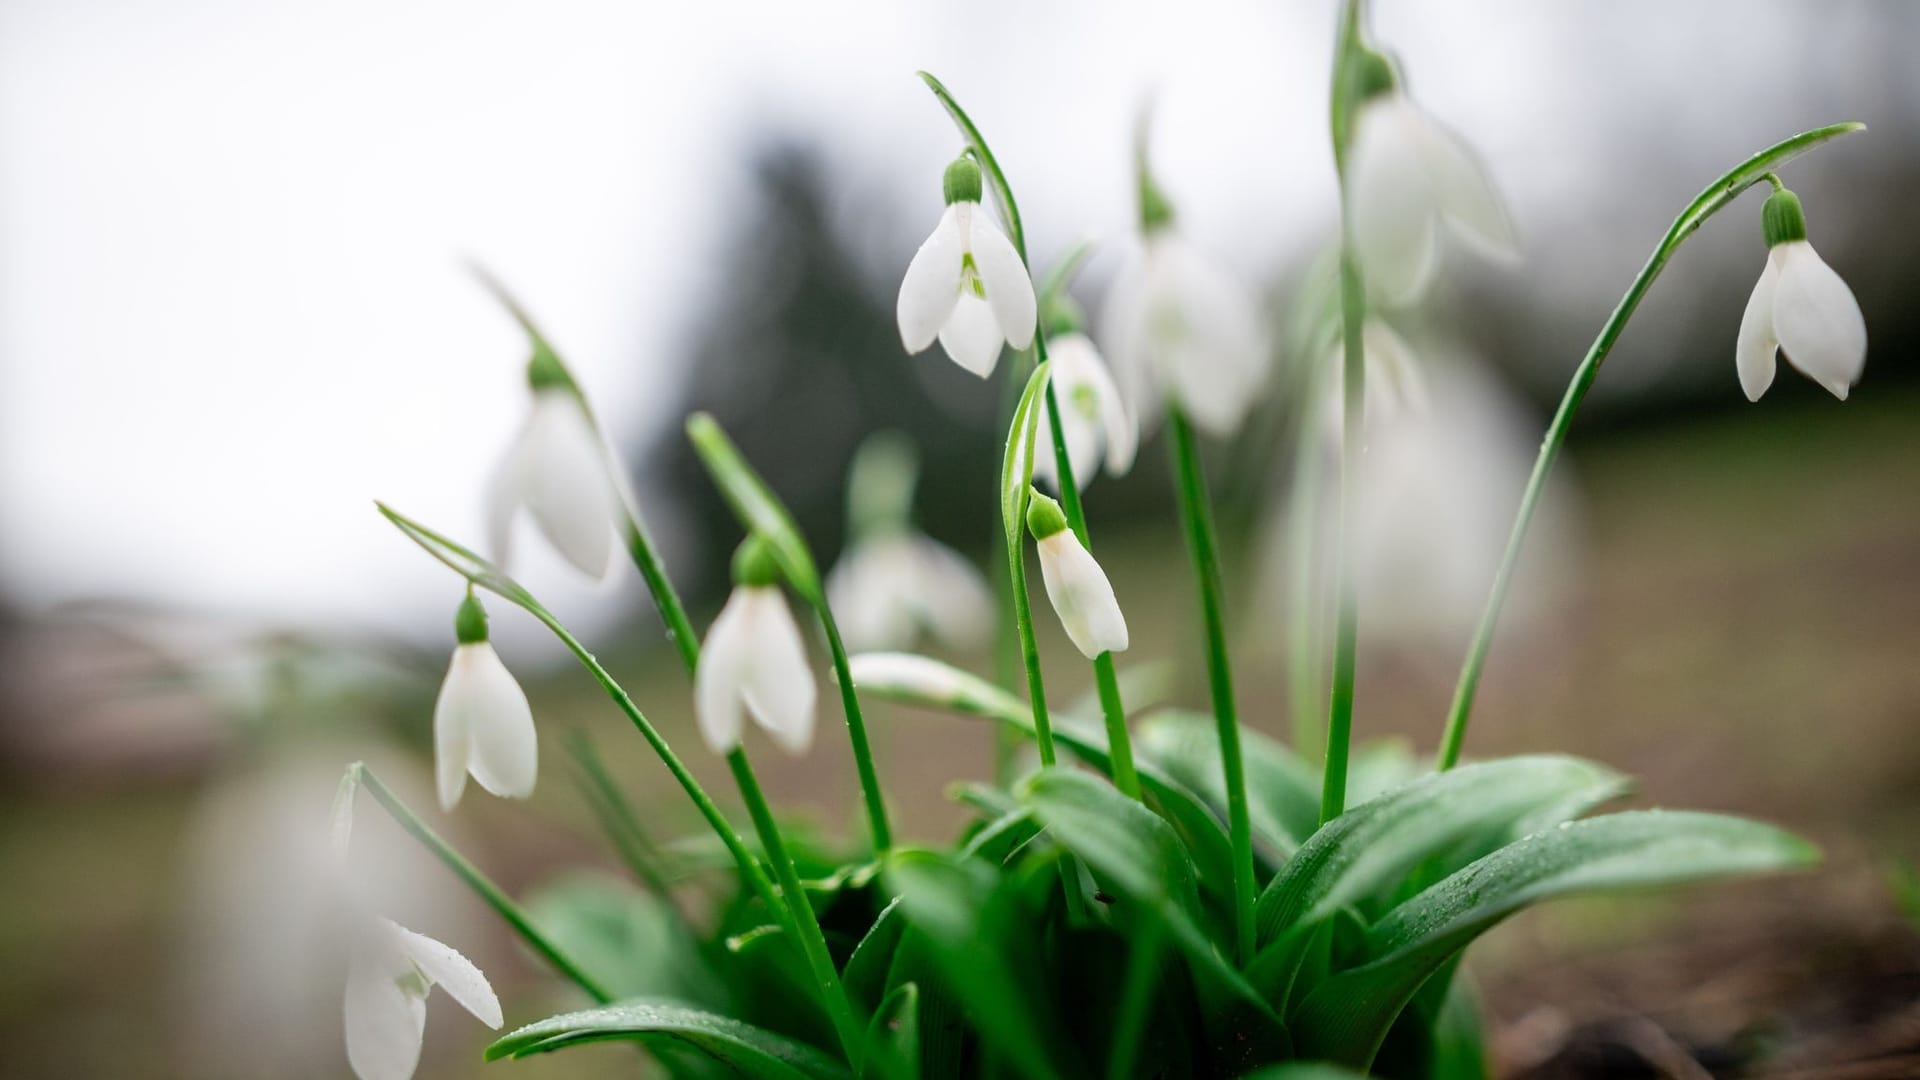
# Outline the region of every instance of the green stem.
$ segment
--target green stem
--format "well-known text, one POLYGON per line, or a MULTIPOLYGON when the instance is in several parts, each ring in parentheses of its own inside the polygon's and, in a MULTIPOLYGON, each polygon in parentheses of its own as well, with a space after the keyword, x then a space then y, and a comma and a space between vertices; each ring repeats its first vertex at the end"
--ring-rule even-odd
POLYGON ((856 1018, 825 941, 824 935, 793 861, 744 751, 736 747, 726 758, 780 884, 801 950, 813 977, 822 1002, 830 1016, 847 1060, 858 1066, 864 1046, 864 1026, 856 1018))
MULTIPOLYGON (((1287 527, 1288 597, 1290 602, 1288 644, 1290 714, 1295 752, 1310 760, 1321 753, 1324 736, 1321 708, 1324 647, 1318 631, 1321 593, 1316 579, 1318 535, 1314 525, 1317 519, 1320 426, 1315 422, 1316 409, 1303 408, 1288 500, 1287 527)), ((1321 383, 1318 377, 1307 378, 1305 402, 1319 401, 1321 383)))
POLYGON ((431 851, 458 877, 520 935, 525 942, 560 974, 575 984, 598 1003, 606 1004, 614 1000, 614 996, 583 970, 537 927, 520 906, 419 818, 364 765, 359 767, 359 783, 366 788, 398 824, 431 851))
POLYGON ((1237 715, 1224 626, 1221 579, 1206 487, 1192 428, 1182 411, 1177 407, 1169 409, 1169 440, 1174 459, 1181 514, 1198 585, 1205 636, 1210 690, 1216 720, 1228 805, 1229 829, 1233 860, 1233 885, 1237 959, 1243 964, 1251 959, 1254 943, 1255 884, 1250 818, 1237 715))
POLYGON ((1035 740, 1043 767, 1052 767, 1056 762, 1056 753, 1037 644, 1034 633, 1024 565, 1024 545, 1017 542, 1008 546, 1008 566, 1015 621, 1025 673, 1035 730, 1035 740))
POLYGON ((1709 185, 1678 215, 1607 320, 1574 373, 1546 433, 1523 497, 1487 601, 1463 665, 1441 742, 1436 768, 1445 771, 1458 762, 1468 721, 1491 642, 1532 519, 1577 410, 1592 385, 1601 366, 1639 304, 1679 246, 1710 217, 1756 183, 1767 182, 1772 170, 1803 152, 1840 135, 1864 129, 1863 123, 1842 123, 1805 131, 1759 152, 1709 185))
POLYGON ((630 558, 640 573, 664 625, 669 639, 675 646, 689 674, 697 668, 700 645, 699 638, 671 581, 668 577, 636 510, 623 501, 625 537, 630 558))
POLYGON ((871 837, 877 857, 883 857, 892 845, 891 832, 864 719, 850 671, 847 652, 833 615, 823 597, 813 604, 826 633, 852 745, 856 768, 863 793, 871 837))

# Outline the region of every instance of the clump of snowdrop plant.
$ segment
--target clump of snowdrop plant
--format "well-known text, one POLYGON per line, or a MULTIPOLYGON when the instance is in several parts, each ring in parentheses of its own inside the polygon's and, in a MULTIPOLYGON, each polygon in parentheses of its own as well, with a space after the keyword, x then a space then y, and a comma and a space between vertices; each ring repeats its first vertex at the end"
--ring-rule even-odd
MULTIPOLYGON (((473 588, 523 611, 554 634, 664 767, 619 776, 582 737, 567 743, 578 781, 632 882, 568 881, 522 901, 506 894, 358 764, 347 774, 500 917, 577 1001, 554 1016, 531 1016, 553 993, 506 1003, 514 1029, 485 1051, 491 1061, 616 1040, 634 1042, 668 1075, 785 1078, 1479 1076, 1486 1068, 1465 948, 1511 913, 1552 898, 1805 867, 1817 858, 1809 844, 1777 827, 1715 814, 1599 808, 1628 794, 1628 780, 1601 764, 1550 754, 1461 763, 1466 722, 1514 566, 1572 418, 1639 301, 1684 238, 1791 159, 1859 126, 1819 127, 1766 148, 1713 181, 1683 210, 1577 367, 1532 470, 1432 757, 1373 751, 1354 769, 1356 596, 1353 548, 1369 433, 1419 408, 1420 358, 1370 308, 1370 298, 1418 292, 1442 224, 1505 241, 1505 218, 1465 145, 1416 110, 1346 0, 1335 55, 1330 128, 1342 199, 1326 346, 1307 359, 1337 398, 1331 571, 1328 646, 1325 696, 1294 697, 1291 745, 1240 719, 1203 452, 1230 439, 1268 386, 1274 336, 1250 294, 1179 237, 1173 205, 1138 153, 1136 230, 1094 336, 1082 333, 1063 292, 1081 257, 1036 278, 1014 189, 979 128, 941 83, 923 75, 961 143, 943 178, 947 209, 918 253, 903 253, 898 318, 908 354, 940 341, 951 359, 986 377, 1009 345, 1007 440, 998 463, 999 628, 1017 667, 998 680, 910 651, 850 653, 835 607, 863 605, 869 575, 902 592, 939 573, 922 563, 826 574, 783 503, 710 416, 692 416, 686 433, 744 533, 729 595, 703 635, 672 586, 575 382, 530 320, 536 411, 496 484, 495 521, 524 505, 567 559, 597 577, 617 536, 643 578, 687 677, 626 690, 564 623, 498 563, 387 506, 388 521, 473 588), (1130 466, 1141 430, 1163 425, 1194 589, 1198 634, 1169 633, 1204 663, 1205 707, 1170 707, 1117 676, 1114 657, 1132 642, 1081 496, 1091 473, 1130 466), (880 699, 973 719, 1033 749, 995 777, 955 777, 971 822, 948 843, 897 838, 864 709, 880 699), (797 829, 770 805, 757 778, 749 717, 786 753, 809 753, 821 680, 838 702, 864 822, 850 837, 797 829), (722 800, 643 711, 655 706, 696 716, 699 752, 721 757, 732 795, 722 800), (625 793, 679 791, 702 821, 702 838, 664 845, 625 793), (1081 657, 1045 668, 1028 571, 1037 561, 1046 598, 1081 657), (1055 678, 1086 661, 1094 707, 1062 710, 1055 678)), ((1807 246, 1798 202, 1777 193, 1764 212, 1770 258, 1738 336, 1742 384, 1757 397, 1777 350, 1840 395, 1857 380, 1864 343, 1852 297, 1807 246)), ((499 1020, 483 978, 445 947, 378 921, 348 986, 350 1061, 365 1080, 409 1074, 427 992, 437 984, 487 1023, 499 1020)), ((530 790, 536 761, 524 699, 495 662, 455 659, 438 724, 448 806, 466 774, 507 795, 530 790)), ((856 471, 854 551, 907 528, 898 470, 856 471), (860 535, 861 506, 885 505, 880 531, 860 535)), ((484 649, 484 623, 462 609, 457 650, 484 649)), ((1323 417, 1317 397, 1294 414, 1323 417)))

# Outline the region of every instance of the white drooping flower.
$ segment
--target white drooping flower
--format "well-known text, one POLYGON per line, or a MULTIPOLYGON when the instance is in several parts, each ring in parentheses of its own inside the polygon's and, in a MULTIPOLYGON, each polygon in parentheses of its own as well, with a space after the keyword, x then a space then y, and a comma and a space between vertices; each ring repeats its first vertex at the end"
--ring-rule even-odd
POLYGON ((817 690, 801 633, 780 586, 778 566, 762 540, 750 536, 734 559, 735 588, 705 638, 695 676, 696 720, 704 741, 715 754, 727 754, 740 744, 745 717, 749 715, 786 751, 799 756, 809 748, 813 733, 817 690))
MULTIPOLYGON (((1402 418, 1416 417, 1428 409, 1428 390, 1415 352, 1405 339, 1383 320, 1369 316, 1362 325, 1362 349, 1366 371, 1364 383, 1364 425, 1369 431, 1402 418)), ((1325 361, 1324 384, 1326 388, 1327 434, 1337 442, 1344 423, 1344 368, 1346 353, 1344 341, 1336 341, 1325 361)))
POLYGON ((861 538, 850 545, 827 577, 827 594, 849 648, 862 650, 912 647, 923 633, 954 649, 977 648, 991 629, 992 598, 978 570, 962 555, 914 529, 898 528, 861 538))
POLYGON ((1232 436, 1257 398, 1269 374, 1271 355, 1253 294, 1245 285, 1214 266, 1163 221, 1151 225, 1117 275, 1102 313, 1101 330, 1105 348, 1136 418, 1155 415, 1163 399, 1172 399, 1200 429, 1219 437, 1232 436))
POLYGON ((533 400, 529 416, 497 468, 488 493, 488 524, 493 558, 504 565, 509 559, 514 521, 524 508, 544 536, 565 559, 595 581, 607 577, 616 555, 615 531, 621 518, 621 492, 611 456, 570 377, 551 354, 541 350, 528 367, 533 400))
POLYGON ((367 917, 355 935, 350 951, 344 1006, 346 1044, 350 1064, 360 1080, 410 1080, 421 1052, 428 994, 438 985, 467 1011, 494 1030, 504 1023, 500 1003, 482 971, 454 949, 385 919, 367 917))
POLYGON ((1035 540, 1046 593, 1071 641, 1090 660, 1103 653, 1125 651, 1129 645, 1128 629, 1110 583, 1102 568, 1070 529, 1058 502, 1036 491, 1031 491, 1027 519, 1029 531, 1035 540))
POLYGON ((1797 196, 1783 188, 1770 196, 1763 211, 1764 234, 1769 245, 1767 262, 1746 306, 1736 344, 1736 365, 1743 390, 1750 400, 1757 401, 1773 382, 1779 352, 1785 351, 1786 360, 1844 402, 1863 369, 1868 342, 1862 311, 1848 286, 1820 257, 1807 240, 1804 218, 1797 196))
POLYGON ((525 798, 533 792, 537 775, 537 736, 528 698, 487 640, 487 618, 476 597, 470 594, 461 605, 455 624, 458 642, 435 705, 434 720, 437 789, 442 808, 450 811, 459 801, 469 774, 487 791, 502 797, 525 798))
POLYGON ((1017 250, 981 206, 982 183, 979 167, 964 155, 947 168, 944 181, 946 208, 935 228, 915 254, 904 276, 896 305, 901 340, 908 353, 919 353, 937 338, 951 359, 968 371, 985 378, 996 366, 1003 342, 1017 350, 1029 346, 1036 328, 1036 299, 1029 273, 1017 250))
MULTIPOLYGON (((1138 446, 1138 425, 1092 341, 1084 334, 1073 330, 1049 341, 1050 381, 1059 407, 1061 425, 1076 486, 1083 490, 1102 467, 1111 475, 1122 476, 1131 469, 1138 446)), ((1051 424, 1044 419, 1039 423, 1033 477, 1058 492, 1059 486, 1051 424)))
POLYGON ((1355 112, 1347 158, 1347 189, 1355 248, 1368 288, 1388 304, 1404 305, 1420 297, 1431 282, 1439 260, 1439 235, 1443 222, 1490 254, 1509 258, 1517 254, 1517 238, 1502 202, 1473 151, 1456 135, 1419 108, 1402 90, 1386 59, 1370 52, 1364 60, 1371 75, 1355 112))

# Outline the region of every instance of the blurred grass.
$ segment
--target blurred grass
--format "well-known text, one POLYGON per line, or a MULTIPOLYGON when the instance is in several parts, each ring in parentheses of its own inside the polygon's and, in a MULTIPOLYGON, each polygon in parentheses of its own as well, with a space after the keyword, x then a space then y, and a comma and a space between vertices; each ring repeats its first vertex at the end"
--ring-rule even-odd
MULTIPOLYGON (((1510 623, 1497 644, 1467 750, 1477 756, 1551 748, 1598 758, 1643 779, 1643 801, 1761 814, 1816 835, 1841 867, 1920 852, 1920 661, 1920 439, 1920 393, 1869 391, 1847 404, 1780 390, 1763 405, 1591 434, 1577 433, 1567 465, 1585 497, 1586 561, 1582 577, 1525 625, 1510 623)), ((194 799, 190 788, 68 790, 54 778, 0 796, 0 1032, 8 1076, 189 1076, 166 1062, 178 834, 194 799)), ((581 858, 614 868, 563 772, 554 734, 572 724, 593 732, 658 837, 683 835, 695 826, 663 772, 584 678, 562 669, 531 682, 550 748, 540 793, 528 809, 476 797, 461 809, 488 843, 470 855, 518 890, 581 858)), ((960 817, 941 797, 948 782, 988 775, 992 733, 965 721, 874 707, 869 721, 905 834, 943 839, 960 817)), ((1172 525, 1138 533, 1102 532, 1094 498, 1094 528, 1135 630, 1135 657, 1196 659, 1190 589, 1172 525)), ((1399 734, 1432 748, 1465 636, 1426 647, 1375 643, 1363 652, 1357 726, 1365 738, 1399 734)), ((824 705, 818 749, 800 763, 753 744, 776 805, 841 829, 852 820, 854 785, 836 710, 824 705)), ((613 669, 675 743, 694 748, 684 680, 665 650, 607 649, 613 669)), ((1279 658, 1244 649, 1236 664, 1247 720, 1280 737, 1287 730, 1279 658)), ((424 1078, 478 1075, 482 1029, 463 1020, 431 1029, 424 1078)), ((606 1047, 491 1069, 528 1077, 630 1074, 635 1057, 622 1047, 606 1047)), ((1041 611, 1051 695, 1064 702, 1087 690, 1088 671, 1041 611)), ((513 1022, 532 1019, 539 973, 524 955, 494 973, 513 1022)), ((1618 943, 1583 916, 1529 922, 1528 948, 1566 948, 1570 939, 1618 943)), ((1621 908, 1630 934, 1654 933, 1670 906, 1621 908)), ((728 792, 722 767, 696 751, 689 756, 716 793, 728 792)), ((1259 596, 1236 591, 1236 623, 1258 618, 1259 596)), ((1509 950, 1493 947, 1487 968, 1496 984, 1509 950)), ((312 1075, 345 1075, 344 1060, 317 1065, 312 1075)), ((1196 681, 1179 689, 1182 701, 1205 702, 1196 681)), ((408 734, 421 737, 430 721, 423 711, 408 734)), ((501 934, 490 955, 513 955, 501 934)))

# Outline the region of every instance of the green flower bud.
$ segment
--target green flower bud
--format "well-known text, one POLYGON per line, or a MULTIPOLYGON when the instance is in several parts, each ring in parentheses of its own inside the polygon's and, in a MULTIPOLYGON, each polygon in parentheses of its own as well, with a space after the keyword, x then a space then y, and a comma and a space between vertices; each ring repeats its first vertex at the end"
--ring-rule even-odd
POLYGON ((1138 192, 1141 227, 1143 233, 1149 233, 1171 224, 1174 218, 1173 207, 1143 163, 1139 171, 1138 192))
POLYGON ((732 579, 737 586, 760 587, 776 585, 781 579, 780 569, 770 545, 758 535, 749 535, 738 547, 732 560, 732 579))
POLYGON ((1399 82, 1391 61, 1384 55, 1370 48, 1361 47, 1354 59, 1353 83, 1355 103, 1361 103, 1396 90, 1399 82))
POLYGON ((1030 499, 1026 517, 1029 532, 1037 542, 1061 533, 1069 527, 1060 504, 1052 498, 1036 490, 1030 489, 1030 499))
POLYGON ((963 153, 948 166, 943 177, 943 191, 946 204, 950 205, 962 201, 980 203, 982 194, 982 179, 979 167, 969 155, 963 153))
POLYGON ((1768 198, 1763 206, 1763 235, 1769 247, 1793 241, 1804 241, 1807 237, 1806 225, 1800 199, 1791 190, 1781 187, 1768 198))
POLYGON ((465 645, 485 642, 489 639, 488 618, 484 608, 473 591, 469 590, 457 610, 455 621, 456 638, 459 644, 465 645))

